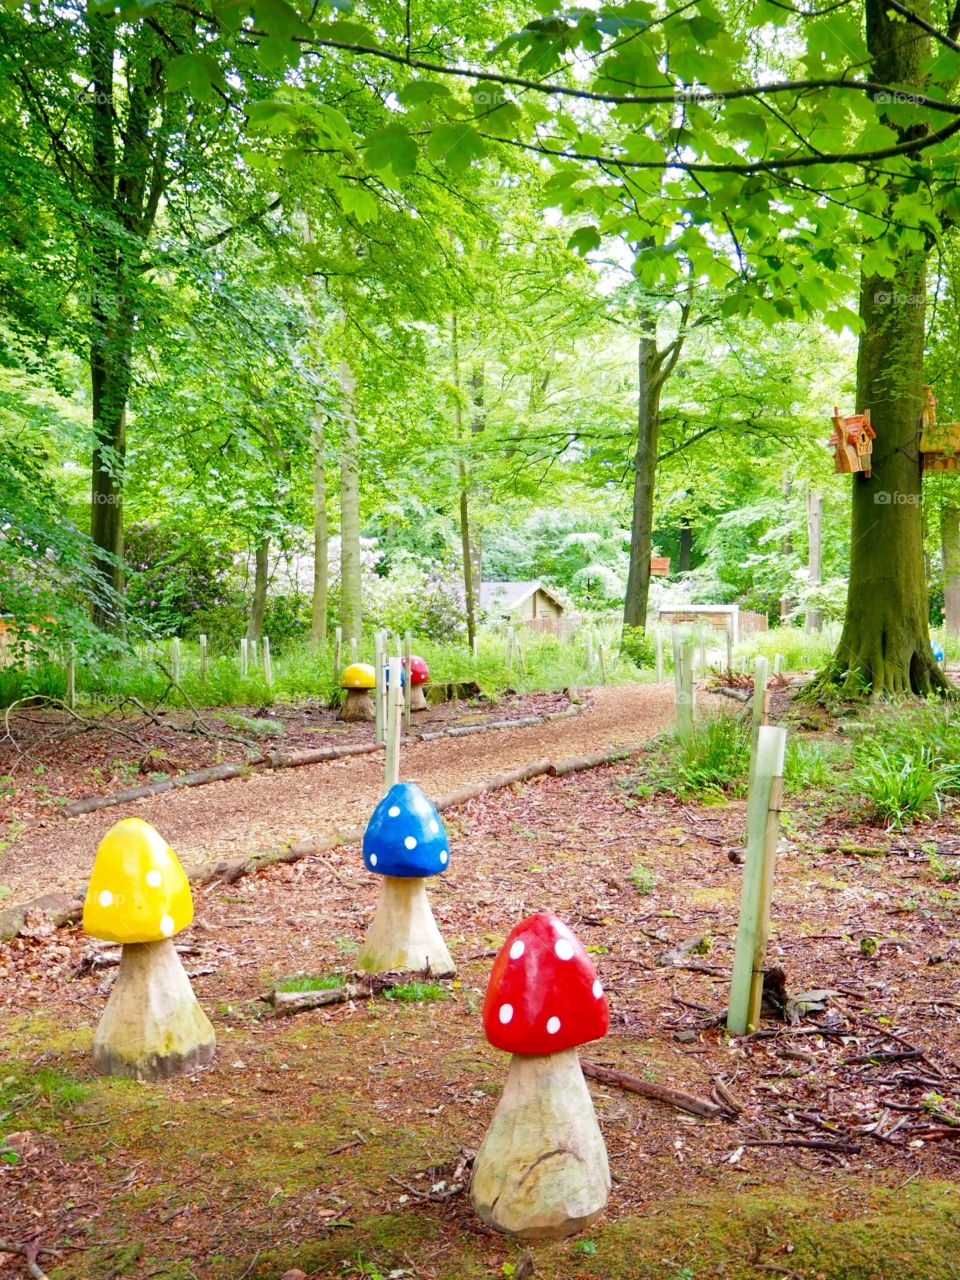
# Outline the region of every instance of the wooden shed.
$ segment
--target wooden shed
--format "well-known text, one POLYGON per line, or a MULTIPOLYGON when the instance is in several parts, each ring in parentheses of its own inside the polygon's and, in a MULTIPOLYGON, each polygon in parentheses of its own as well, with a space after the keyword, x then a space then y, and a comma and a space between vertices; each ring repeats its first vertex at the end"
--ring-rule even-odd
POLYGON ((482 583, 480 590, 480 603, 482 608, 494 618, 516 625, 546 619, 560 620, 566 611, 562 601, 538 580, 482 583))

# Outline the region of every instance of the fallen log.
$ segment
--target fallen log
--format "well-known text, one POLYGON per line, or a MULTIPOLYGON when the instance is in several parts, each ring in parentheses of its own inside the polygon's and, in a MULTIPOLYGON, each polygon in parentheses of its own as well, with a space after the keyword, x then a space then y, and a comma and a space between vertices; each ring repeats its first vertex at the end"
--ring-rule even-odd
POLYGON ((274 990, 266 994, 264 998, 273 1008, 273 1017, 287 1016, 329 1005, 348 1002, 354 1000, 371 998, 376 992, 369 986, 361 986, 354 984, 346 984, 340 987, 298 992, 282 992, 274 990))
POLYGON ((724 1108, 709 1100, 666 1086, 647 1081, 635 1076, 583 1060, 581 1064, 584 1075, 599 1082, 615 1086, 673 1107, 680 1110, 706 1118, 718 1118, 724 1115, 724 1108))

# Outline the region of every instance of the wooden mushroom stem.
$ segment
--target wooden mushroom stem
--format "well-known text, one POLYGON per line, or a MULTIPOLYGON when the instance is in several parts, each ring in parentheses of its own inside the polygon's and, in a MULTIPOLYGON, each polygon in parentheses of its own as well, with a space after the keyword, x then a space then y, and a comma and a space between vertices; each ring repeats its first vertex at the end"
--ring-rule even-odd
POLYGON ((410 693, 410 703, 411 711, 421 711, 427 709, 427 704, 423 684, 411 682, 410 693))
POLYGON ((369 689, 355 688, 346 689, 346 695, 338 717, 341 721, 375 721, 375 705, 369 689))
POLYGON ((171 939, 154 942, 123 945, 118 974, 93 1041, 93 1064, 100 1073, 154 1082, 187 1073, 212 1061, 216 1045, 215 1031, 198 1002, 171 939))
POLYGON ((365 972, 415 971, 428 969, 438 977, 455 973, 455 966, 434 919, 427 896, 425 878, 383 876, 381 898, 358 961, 358 967, 365 972))
POLYGON ((606 1150, 575 1047, 545 1056, 513 1055, 501 1100, 476 1157, 470 1190, 472 1205, 484 1223, 524 1240, 558 1239, 582 1230, 596 1219, 606 1204, 611 1186, 606 1150))

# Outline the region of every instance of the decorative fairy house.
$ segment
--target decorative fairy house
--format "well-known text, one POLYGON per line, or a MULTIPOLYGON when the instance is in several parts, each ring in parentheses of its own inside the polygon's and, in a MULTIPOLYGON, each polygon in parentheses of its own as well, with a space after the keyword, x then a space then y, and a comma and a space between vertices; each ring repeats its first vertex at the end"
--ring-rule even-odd
POLYGON ((923 390, 924 398, 921 410, 921 428, 920 449, 924 471, 942 471, 953 472, 958 470, 958 456, 960 456, 960 422, 938 424, 936 420, 936 400, 931 386, 925 386, 923 390))
POLYGON ((834 451, 835 471, 842 474, 862 472, 868 479, 871 475, 873 441, 877 436, 872 426, 869 407, 859 414, 843 416, 835 405, 832 421, 834 430, 828 443, 834 451))

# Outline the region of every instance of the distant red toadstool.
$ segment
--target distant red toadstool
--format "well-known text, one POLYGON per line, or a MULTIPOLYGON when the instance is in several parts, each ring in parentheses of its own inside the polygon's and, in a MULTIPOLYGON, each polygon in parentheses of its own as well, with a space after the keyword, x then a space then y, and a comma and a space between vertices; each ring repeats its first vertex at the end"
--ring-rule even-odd
POLYGON ((483 1007, 484 1029, 491 1044, 513 1054, 503 1095, 476 1157, 470 1190, 472 1206, 486 1223, 522 1239, 557 1239, 582 1230, 601 1213, 609 1196, 610 1178, 606 1151, 577 1054, 577 1045, 604 1037, 609 1027, 609 1008, 590 958, 576 936, 551 912, 533 914, 513 929, 494 962, 483 1007))
POLYGON ((411 655, 410 666, 410 685, 411 711, 415 712, 428 709, 423 687, 429 680, 429 671, 427 663, 421 656, 411 655))

